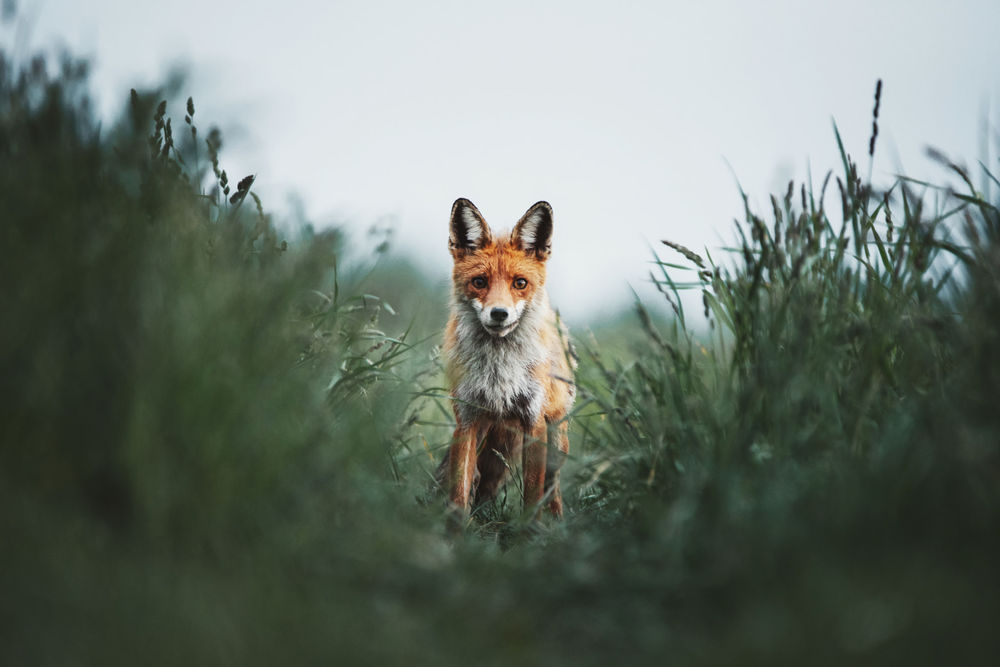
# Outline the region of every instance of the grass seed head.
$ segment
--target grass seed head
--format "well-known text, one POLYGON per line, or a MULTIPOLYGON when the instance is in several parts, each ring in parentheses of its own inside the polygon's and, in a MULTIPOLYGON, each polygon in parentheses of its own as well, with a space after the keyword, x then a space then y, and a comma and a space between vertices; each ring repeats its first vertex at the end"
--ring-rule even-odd
POLYGON ((686 258, 700 268, 704 268, 705 266, 704 260, 697 254, 684 246, 668 240, 661 240, 662 243, 675 250, 686 258))

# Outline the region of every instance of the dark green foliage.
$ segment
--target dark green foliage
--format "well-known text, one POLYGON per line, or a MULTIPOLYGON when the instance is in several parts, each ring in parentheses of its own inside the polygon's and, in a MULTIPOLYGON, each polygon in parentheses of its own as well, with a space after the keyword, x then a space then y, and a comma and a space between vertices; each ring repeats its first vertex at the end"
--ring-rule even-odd
POLYGON ((85 65, 64 57, 55 75, 46 57, 20 65, 0 59, 0 243, 5 256, 0 265, 0 384, 5 410, 0 466, 0 661, 12 664, 349 664, 976 663, 996 653, 1000 416, 995 408, 1000 369, 1000 213, 960 167, 946 163, 968 189, 941 193, 944 208, 932 213, 912 180, 875 194, 844 151, 837 215, 828 214, 830 179, 773 197, 770 222, 748 207, 728 263, 667 243, 690 263, 691 280, 674 279, 685 266, 660 261, 658 281, 676 316, 665 324, 638 305, 638 329, 622 321, 596 329, 603 343, 576 333, 583 355, 570 461, 564 471, 567 521, 533 526, 518 520, 517 479, 497 503, 480 510, 465 538, 445 539, 442 505, 427 488, 453 425, 433 349, 444 320, 444 293, 379 243, 374 268, 347 262, 339 233, 273 223, 250 175, 233 183, 221 165, 222 133, 198 131, 193 99, 184 104, 186 132, 175 132, 165 94, 133 91, 122 121, 100 130, 88 109, 85 65), (695 335, 677 291, 699 288, 710 329, 695 335))
MULTIPOLYGON (((5 425, 0 460, 0 518, 5 526, 3 564, 5 651, 64 662, 78 649, 98 663, 144 645, 128 638, 117 648, 88 631, 66 639, 68 645, 44 648, 48 631, 87 622, 108 629, 119 622, 142 634, 165 622, 170 633, 191 623, 183 609, 202 614, 202 603, 172 589, 207 582, 209 598, 238 591, 263 567, 262 587, 244 594, 259 613, 267 608, 264 592, 287 571, 323 567, 359 553, 335 534, 346 521, 359 530, 384 503, 386 450, 380 429, 399 420, 399 410, 376 395, 403 343, 375 330, 381 303, 361 295, 353 270, 338 275, 339 234, 301 229, 285 239, 259 205, 253 213, 239 207, 254 183, 251 176, 237 184, 238 202, 225 197, 224 172, 215 173, 221 141, 213 130, 208 141, 212 172, 199 164, 194 146, 175 144, 166 102, 132 91, 129 118, 102 137, 88 113, 82 66, 67 59, 56 76, 41 57, 20 70, 6 60, 0 75, 0 191, 5 211, 0 239, 8 257, 0 266, 4 320, 0 342, 5 425), (128 606, 151 607, 152 618, 129 617, 128 606), (98 582, 111 578, 110 595, 98 582)), ((177 648, 179 655, 197 655, 214 641, 211 633, 177 648)))
POLYGON ((930 215, 906 178, 878 198, 858 179, 856 166, 842 150, 841 223, 835 223, 824 209, 824 191, 790 185, 783 199, 772 198, 773 220, 769 225, 748 207, 731 266, 718 265, 668 241, 663 241, 690 261, 697 279, 680 287, 659 259, 661 288, 679 317, 663 334, 637 304, 649 341, 632 364, 608 364, 595 349, 590 355, 600 373, 584 384, 603 417, 587 421, 587 437, 593 446, 584 502, 598 511, 614 510, 636 539, 638 553, 653 554, 674 582, 672 593, 700 591, 734 610, 722 618, 713 638, 746 655, 798 655, 817 646, 843 658, 868 654, 877 662, 981 657, 997 647, 985 619, 998 617, 996 559, 1000 542, 1000 418, 993 407, 1000 376, 998 210, 975 191, 965 171, 951 163, 970 193, 945 195, 945 211, 930 215), (678 288, 700 287, 712 330, 701 338, 685 328, 678 288), (961 245, 950 239, 964 231, 961 245))

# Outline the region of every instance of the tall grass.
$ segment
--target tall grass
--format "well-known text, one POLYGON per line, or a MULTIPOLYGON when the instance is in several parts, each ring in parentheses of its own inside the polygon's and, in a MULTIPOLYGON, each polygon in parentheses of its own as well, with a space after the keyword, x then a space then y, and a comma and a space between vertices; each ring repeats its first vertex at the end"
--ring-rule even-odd
POLYGON ((1000 375, 1000 215, 966 170, 947 162, 966 190, 937 190, 942 208, 931 211, 926 185, 903 179, 886 192, 875 192, 844 149, 841 174, 773 197, 769 220, 748 205, 736 247, 709 257, 672 244, 655 277, 676 315, 666 326, 637 305, 641 340, 629 355, 585 338, 566 489, 568 520, 535 526, 518 521, 516 501, 484 508, 465 537, 446 539, 441 504, 429 490, 430 475, 447 445, 452 417, 435 358, 435 318, 420 320, 400 305, 446 301, 427 281, 385 252, 373 271, 350 268, 341 233, 275 223, 254 191, 255 177, 226 174, 221 132, 200 130, 194 99, 179 105, 176 125, 162 91, 133 92, 120 121, 102 129, 89 111, 85 65, 67 57, 18 63, 0 58, 0 245, 6 252, 0 267, 0 380, 5 410, 0 466, 0 655, 10 664, 135 663, 553 664, 773 662, 976 662, 996 651, 1000 423, 993 400, 1000 375), (693 333, 678 293, 685 288, 702 290, 709 332, 693 333))
MULTIPOLYGON (((902 178, 885 192, 874 192, 837 137, 843 168, 831 198, 828 174, 820 188, 790 183, 783 197, 772 197, 769 222, 747 205, 745 223, 737 227, 739 242, 720 263, 664 240, 685 264, 657 259, 656 281, 677 317, 666 331, 657 328, 641 304, 636 307, 649 341, 632 362, 611 364, 591 349, 595 370, 586 387, 601 416, 585 424, 591 452, 583 506, 617 513, 677 583, 674 592, 695 590, 736 607, 721 618, 711 641, 745 656, 798 655, 818 645, 877 660, 970 659, 996 649, 985 620, 996 617, 996 576, 990 564, 996 553, 1000 481, 1000 423, 991 407, 998 382, 1000 266, 996 244, 1000 214, 961 166, 944 161, 967 190, 963 193, 902 178), (711 334, 696 336, 686 324, 679 289, 700 288, 711 334), (941 210, 930 211, 916 187, 938 191, 941 210)), ((986 181, 997 181, 982 164, 986 181)))
MULTIPOLYGON (((4 529, 3 572, 6 653, 24 660, 122 662, 162 625, 167 630, 153 646, 166 651, 166 637, 202 620, 210 624, 163 655, 210 655, 233 643, 231 660, 259 659, 245 642, 252 623, 278 617, 295 591, 282 591, 269 611, 270 587, 295 572, 344 569, 334 563, 365 553, 357 538, 381 512, 399 512, 386 493, 390 434, 402 414, 391 398, 405 326, 392 337, 377 327, 390 306, 360 289, 358 275, 338 267, 342 242, 338 232, 279 231, 253 191, 253 176, 231 180, 220 164, 221 133, 198 133, 193 99, 186 102, 186 125, 175 125, 159 96, 134 92, 121 122, 103 132, 88 110, 84 65, 67 58, 52 75, 50 59, 39 57, 22 67, 4 58, 0 72, 0 185, 5 211, 0 240, 8 255, 0 270, 3 285, 2 382, 5 410, 4 446, 0 452, 0 503, 4 529), (112 642, 103 634, 120 624, 131 630, 112 642), (67 643, 50 645, 49 632, 57 627, 67 643), (220 604, 230 620, 211 620, 220 604), (225 600, 233 594, 244 601, 231 609, 225 600)), ((260 640, 280 647, 282 625, 260 640)), ((394 533, 402 538, 408 524, 397 519, 394 533)))

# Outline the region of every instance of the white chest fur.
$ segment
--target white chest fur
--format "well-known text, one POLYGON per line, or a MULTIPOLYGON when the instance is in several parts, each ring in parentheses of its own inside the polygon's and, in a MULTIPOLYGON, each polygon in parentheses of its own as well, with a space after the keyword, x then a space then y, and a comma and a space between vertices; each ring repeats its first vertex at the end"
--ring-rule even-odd
POLYGON ((453 390, 460 418, 469 421, 485 414, 497 418, 517 418, 528 423, 536 421, 542 412, 544 388, 534 373, 538 366, 546 361, 548 351, 544 348, 538 334, 539 316, 529 309, 524 314, 515 330, 503 338, 497 337, 484 330, 474 312, 462 313, 457 322, 457 342, 452 351, 452 360, 462 371, 453 390))

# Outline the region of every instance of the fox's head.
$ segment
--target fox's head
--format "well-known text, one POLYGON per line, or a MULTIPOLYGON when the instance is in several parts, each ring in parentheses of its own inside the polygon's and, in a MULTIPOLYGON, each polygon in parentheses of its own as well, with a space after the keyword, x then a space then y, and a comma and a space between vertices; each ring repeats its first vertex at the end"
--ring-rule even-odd
POLYGON ((552 209, 548 202, 540 201, 530 207, 517 223, 512 232, 494 235, 479 210, 468 199, 460 198, 453 205, 451 214, 449 248, 454 260, 453 278, 455 299, 458 307, 467 309, 490 335, 505 337, 516 329, 537 302, 545 298, 544 285, 546 274, 545 263, 549 255, 553 224, 552 209))

